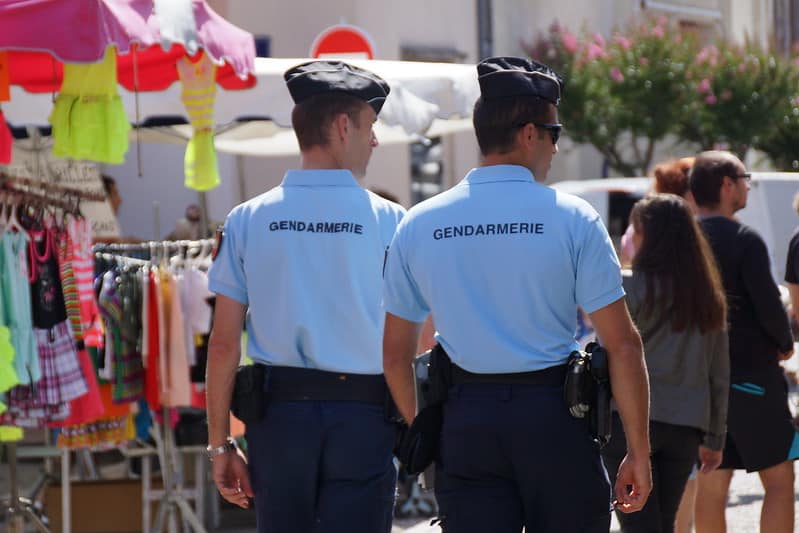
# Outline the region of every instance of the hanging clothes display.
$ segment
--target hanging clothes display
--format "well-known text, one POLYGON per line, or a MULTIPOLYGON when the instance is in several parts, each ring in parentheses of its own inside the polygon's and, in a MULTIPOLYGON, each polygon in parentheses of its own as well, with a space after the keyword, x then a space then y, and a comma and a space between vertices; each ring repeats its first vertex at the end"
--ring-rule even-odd
MULTIPOLYGON (((190 367, 196 360, 194 339, 210 330, 210 306, 205 299, 209 293, 207 283, 207 256, 212 240, 159 243, 165 249, 172 247, 178 254, 169 261, 161 258, 136 268, 128 266, 128 277, 121 275, 115 265, 109 265, 103 280, 99 299, 105 322, 112 353, 106 347, 106 358, 111 366, 118 357, 113 351, 122 349, 118 343, 123 328, 132 332, 139 331, 137 355, 142 359, 144 376, 143 382, 144 396, 149 409, 157 412, 163 407, 181 407, 193 405, 193 388, 190 377, 190 367), (120 310, 120 291, 130 293, 132 302, 138 302, 134 308, 139 311, 135 319, 120 310), (196 258, 181 257, 189 246, 198 251, 196 258), (121 324, 121 317, 127 317, 128 326, 121 324)), ((134 251, 136 246, 123 245, 134 251)), ((112 245, 111 251, 119 253, 112 245)), ((116 256, 107 254, 110 259, 116 256)))
MULTIPOLYGON (((29 384, 37 382, 41 377, 37 345, 34 337, 30 295, 27 253, 29 249, 27 232, 15 232, 9 228, 0 235, 0 284, 2 299, 4 324, 9 328, 11 341, 15 354, 14 365, 20 384, 29 384)), ((11 206, 11 217, 16 217, 15 206, 11 206)), ((10 221, 9 226, 15 224, 10 221)))
POLYGON ((88 393, 88 388, 79 362, 73 333, 68 323, 57 258, 56 237, 57 230, 53 226, 29 229, 28 263, 34 336, 36 341, 40 374, 40 379, 32 383, 15 387, 8 394, 8 411, 3 415, 6 423, 21 427, 42 427, 50 422, 65 419, 69 413, 68 402, 88 393))
POLYGON ((0 272, 0 394, 7 388, 0 416, 0 441, 16 440, 22 436, 21 428, 52 426, 95 419, 104 413, 95 375, 94 365, 86 350, 84 329, 99 328, 99 315, 92 291, 93 267, 90 224, 79 213, 76 199, 82 197, 96 199, 95 195, 40 181, 8 176, 0 172, 0 272), (8 380, 23 375, 18 384, 8 380))
POLYGON ((91 235, 89 222, 85 219, 71 216, 65 220, 64 227, 58 242, 58 261, 66 311, 77 347, 79 363, 87 386, 88 393, 70 402, 70 416, 64 421, 65 425, 83 424, 99 419, 105 413, 93 364, 86 348, 85 332, 94 327, 99 314, 92 290, 93 266, 91 259, 91 235))
POLYGON ((130 125, 118 92, 117 79, 117 54, 114 46, 108 46, 102 62, 86 64, 64 63, 63 82, 50 117, 53 130, 53 156, 80 159, 116 164, 122 164, 128 148, 128 135, 130 125))
POLYGON ((216 91, 216 67, 207 55, 201 52, 198 58, 181 57, 176 64, 179 77, 182 83, 181 99, 186 109, 193 130, 193 134, 187 145, 184 162, 185 186, 200 191, 206 191, 214 188, 220 184, 216 152, 214 144, 214 118, 213 113, 216 91))

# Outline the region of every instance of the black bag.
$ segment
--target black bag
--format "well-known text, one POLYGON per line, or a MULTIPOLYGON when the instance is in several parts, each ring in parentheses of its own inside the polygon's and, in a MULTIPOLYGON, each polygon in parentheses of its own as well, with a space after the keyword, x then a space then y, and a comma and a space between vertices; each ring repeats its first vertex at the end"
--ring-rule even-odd
POLYGON ((234 416, 240 420, 246 425, 256 423, 263 418, 268 398, 267 390, 269 369, 266 365, 258 364, 241 366, 237 369, 230 409, 234 416))
POLYGON ((451 361, 443 348, 437 343, 433 349, 417 358, 414 367, 418 393, 419 411, 412 424, 406 430, 399 445, 397 456, 409 475, 421 474, 437 457, 443 421, 443 405, 447 399, 448 391, 452 383, 451 361))
POLYGON ((435 460, 438 453, 439 443, 443 419, 443 404, 428 406, 421 410, 405 433, 400 444, 397 456, 408 474, 415 475, 422 473, 435 460))

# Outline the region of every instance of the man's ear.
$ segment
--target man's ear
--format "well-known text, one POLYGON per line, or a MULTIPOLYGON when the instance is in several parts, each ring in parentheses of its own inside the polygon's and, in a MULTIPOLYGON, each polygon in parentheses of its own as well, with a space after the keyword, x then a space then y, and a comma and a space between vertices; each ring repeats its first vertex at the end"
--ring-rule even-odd
POLYGON ((522 127, 518 129, 516 140, 518 146, 529 146, 535 142, 535 137, 537 134, 537 128, 531 123, 527 123, 522 127))
POLYGON ((346 137, 349 130, 352 126, 350 122, 349 116, 345 113, 340 113, 333 119, 332 126, 333 132, 339 140, 344 140, 346 137))

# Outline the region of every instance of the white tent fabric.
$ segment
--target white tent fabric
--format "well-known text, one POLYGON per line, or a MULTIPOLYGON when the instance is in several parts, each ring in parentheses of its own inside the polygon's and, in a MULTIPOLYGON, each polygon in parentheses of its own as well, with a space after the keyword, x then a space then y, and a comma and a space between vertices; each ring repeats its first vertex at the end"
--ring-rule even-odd
MULTIPOLYGON (((273 122, 256 121, 243 123, 215 135, 215 145, 218 151, 236 155, 261 157, 280 156, 291 156, 299 153, 299 147, 292 129, 280 128, 273 122)), ((425 137, 435 137, 470 130, 472 126, 471 119, 455 119, 449 120, 435 119, 424 135, 416 134, 408 134, 399 126, 389 126, 378 121, 373 129, 380 145, 407 143, 417 141, 425 137)), ((191 136, 190 125, 145 128, 131 132, 131 142, 135 142, 136 135, 141 142, 170 143, 184 144, 191 136)))
MULTIPOLYGON (((458 64, 347 59, 350 63, 368 69, 386 79, 392 88, 380 115, 381 127, 399 128, 405 135, 405 141, 415 135, 435 134, 431 129, 437 122, 471 117, 473 105, 480 93, 474 65, 458 64)), ((311 59, 293 58, 256 58, 257 85, 253 89, 241 91, 226 91, 219 88, 216 99, 215 112, 217 125, 226 125, 245 119, 255 118, 273 122, 272 134, 290 126, 290 115, 293 104, 283 79, 283 73, 291 67, 311 59)), ((185 110, 180 98, 180 83, 175 83, 167 91, 135 94, 120 88, 120 94, 125 103, 125 108, 132 123, 141 123, 149 119, 166 116, 185 117, 185 110)), ((51 94, 30 94, 17 87, 12 87, 11 100, 1 105, 7 121, 15 125, 48 125, 47 118, 52 108, 51 94)), ((461 121, 457 130, 468 129, 468 125, 461 121)), ((223 143, 217 146, 222 150, 231 147, 223 143)), ((386 139, 395 138, 385 130, 386 139)))

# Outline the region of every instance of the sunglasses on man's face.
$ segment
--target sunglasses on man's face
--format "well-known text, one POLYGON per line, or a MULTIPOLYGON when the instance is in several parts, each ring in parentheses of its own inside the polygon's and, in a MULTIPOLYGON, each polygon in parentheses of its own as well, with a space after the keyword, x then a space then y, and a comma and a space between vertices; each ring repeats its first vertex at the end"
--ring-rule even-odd
POLYGON ((550 124, 546 123, 531 123, 536 127, 548 131, 551 137, 553 145, 556 145, 559 139, 562 129, 562 124, 558 123, 554 123, 550 124))
POLYGON ((515 124, 514 125, 515 128, 522 128, 527 124, 531 124, 538 128, 547 130, 550 134, 553 145, 557 144, 563 127, 561 123, 538 123, 530 121, 523 121, 515 124))
POLYGON ((544 129, 550 134, 553 145, 557 144, 562 130, 562 124, 558 123, 544 123, 528 122, 524 122, 516 125, 519 129, 529 123, 533 125, 537 128, 544 129))

